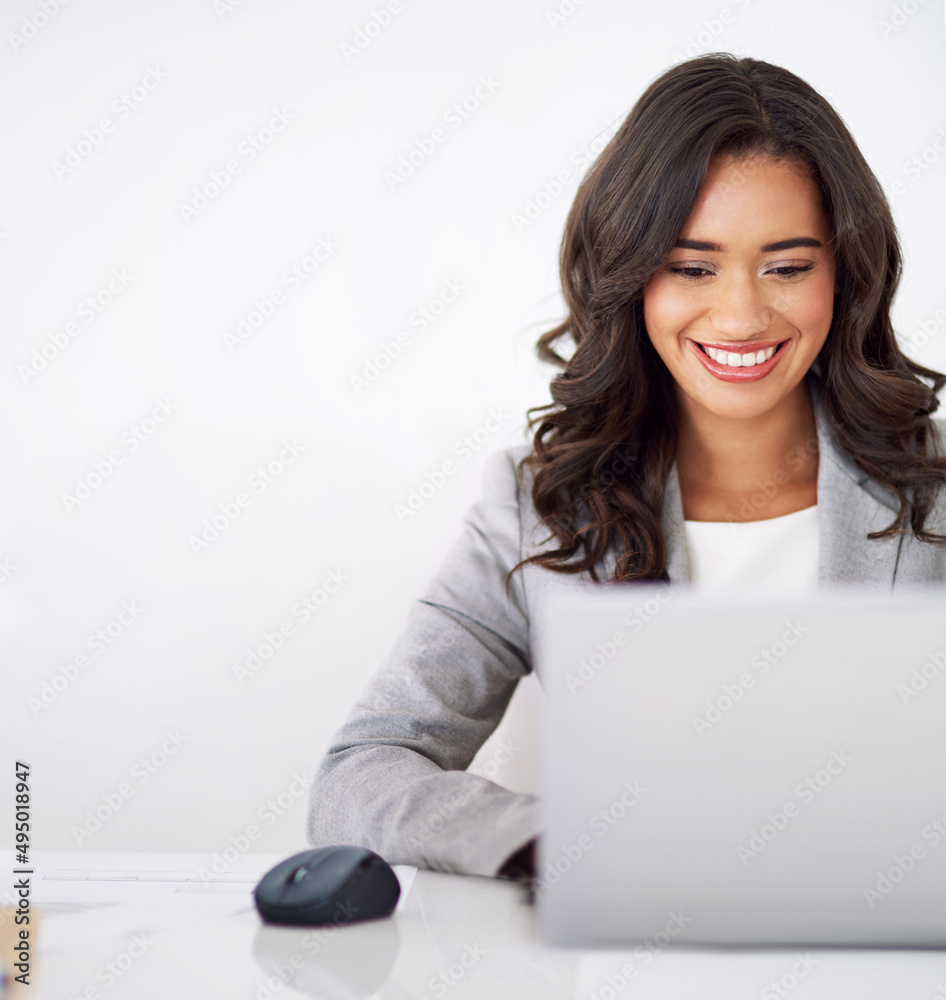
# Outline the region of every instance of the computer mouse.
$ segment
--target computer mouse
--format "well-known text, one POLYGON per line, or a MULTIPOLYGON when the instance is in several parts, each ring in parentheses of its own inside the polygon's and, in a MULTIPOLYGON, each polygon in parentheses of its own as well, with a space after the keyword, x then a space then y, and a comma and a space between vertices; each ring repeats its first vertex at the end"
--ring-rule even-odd
POLYGON ((351 846, 333 846, 303 851, 279 863, 264 875, 254 890, 254 899, 258 910, 265 923, 310 926, 339 925, 387 917, 393 912, 400 895, 400 886, 397 876, 389 864, 372 850, 351 846))

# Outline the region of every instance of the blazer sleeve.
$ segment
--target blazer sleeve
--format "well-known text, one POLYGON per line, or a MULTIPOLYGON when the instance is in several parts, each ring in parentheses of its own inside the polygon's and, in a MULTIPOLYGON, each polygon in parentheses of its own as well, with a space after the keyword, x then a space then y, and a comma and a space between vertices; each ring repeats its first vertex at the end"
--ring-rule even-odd
POLYGON ((461 534, 427 590, 410 611, 407 624, 387 658, 355 704, 319 765, 310 793, 308 840, 313 847, 347 844, 371 848, 392 864, 408 864, 442 871, 495 876, 505 860, 539 833, 539 798, 515 792, 465 770, 501 720, 519 679, 531 669, 526 603, 521 571, 513 576, 507 598, 505 576, 522 555, 522 536, 515 453, 521 449, 512 448, 492 454, 486 463, 481 497, 466 514, 461 534))

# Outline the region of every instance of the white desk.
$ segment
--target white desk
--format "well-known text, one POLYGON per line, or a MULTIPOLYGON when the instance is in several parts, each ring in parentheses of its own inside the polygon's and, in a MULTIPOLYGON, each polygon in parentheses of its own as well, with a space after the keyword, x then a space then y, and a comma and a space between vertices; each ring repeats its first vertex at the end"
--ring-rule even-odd
POLYGON ((291 929, 263 926, 250 895, 256 877, 282 857, 244 854, 215 885, 186 880, 210 861, 198 855, 36 853, 33 901, 40 915, 34 985, 11 995, 36 1000, 170 1000, 264 1000, 303 997, 386 1000, 580 998, 584 1000, 760 1000, 789 996, 796 1000, 942 1000, 946 997, 946 951, 826 950, 811 952, 804 962, 796 950, 703 950, 672 946, 643 957, 633 951, 578 951, 548 947, 537 939, 533 913, 519 885, 499 880, 418 871, 392 919, 337 929, 291 929), (69 867, 111 871, 109 878, 75 880, 40 878, 69 867), (121 870, 147 873, 143 880, 120 879, 121 870), (176 870, 177 886, 155 880, 176 870))

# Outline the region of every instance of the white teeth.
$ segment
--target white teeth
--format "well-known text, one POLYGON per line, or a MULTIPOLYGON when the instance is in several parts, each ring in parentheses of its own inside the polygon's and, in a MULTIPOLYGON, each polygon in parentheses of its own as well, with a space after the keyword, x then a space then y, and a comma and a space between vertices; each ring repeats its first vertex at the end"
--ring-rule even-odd
POLYGON ((709 347, 704 347, 705 351, 710 358, 718 363, 731 367, 749 367, 760 364, 774 356, 776 350, 774 346, 767 349, 758 351, 753 353, 741 354, 719 350, 709 347))

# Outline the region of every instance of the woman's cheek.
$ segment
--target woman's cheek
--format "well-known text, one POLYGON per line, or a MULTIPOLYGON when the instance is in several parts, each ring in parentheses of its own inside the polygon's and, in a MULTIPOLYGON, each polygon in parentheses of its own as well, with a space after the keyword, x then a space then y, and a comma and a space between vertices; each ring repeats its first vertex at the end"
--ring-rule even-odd
POLYGON ((834 301, 834 276, 821 276, 817 280, 791 290, 792 295, 783 294, 784 307, 781 311, 791 324, 803 332, 807 331, 812 333, 826 331, 830 324, 833 313, 834 301))
POLYGON ((645 324, 653 341, 654 335, 674 336, 692 320, 694 312, 692 297, 685 294, 667 277, 662 276, 654 279, 644 290, 644 314, 645 324))

